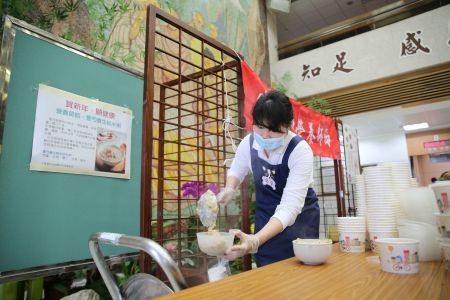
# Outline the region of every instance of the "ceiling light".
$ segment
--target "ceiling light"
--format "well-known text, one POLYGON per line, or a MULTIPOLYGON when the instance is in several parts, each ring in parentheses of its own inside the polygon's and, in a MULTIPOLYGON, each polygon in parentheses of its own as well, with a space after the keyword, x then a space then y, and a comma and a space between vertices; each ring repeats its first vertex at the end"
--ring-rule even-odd
POLYGON ((403 128, 406 131, 410 131, 415 130, 428 128, 429 126, 429 124, 425 122, 421 123, 407 125, 404 125, 403 128))

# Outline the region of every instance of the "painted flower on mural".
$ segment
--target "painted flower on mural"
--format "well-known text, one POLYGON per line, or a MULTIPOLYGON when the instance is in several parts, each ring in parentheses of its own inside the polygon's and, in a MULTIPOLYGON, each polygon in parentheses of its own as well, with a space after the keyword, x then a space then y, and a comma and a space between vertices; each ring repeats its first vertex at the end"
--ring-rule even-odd
POLYGON ((181 196, 186 197, 192 196, 194 198, 198 198, 204 193, 208 190, 211 190, 214 194, 218 194, 219 190, 218 185, 214 183, 207 183, 195 181, 191 181, 184 183, 181 188, 183 192, 181 196))
POLYGON ((176 250, 177 246, 176 245, 171 243, 168 243, 164 245, 164 248, 170 253, 171 253, 176 250))
MULTIPOLYGON (((177 246, 174 242, 169 242, 164 244, 164 249, 175 259, 177 259, 177 255, 178 255, 176 251, 177 250, 177 246)), ((187 248, 187 245, 182 242, 181 245, 181 256, 191 256, 195 253, 193 251, 187 248)), ((195 263, 192 259, 188 257, 185 257, 180 260, 182 266, 187 266, 194 267, 195 263)))

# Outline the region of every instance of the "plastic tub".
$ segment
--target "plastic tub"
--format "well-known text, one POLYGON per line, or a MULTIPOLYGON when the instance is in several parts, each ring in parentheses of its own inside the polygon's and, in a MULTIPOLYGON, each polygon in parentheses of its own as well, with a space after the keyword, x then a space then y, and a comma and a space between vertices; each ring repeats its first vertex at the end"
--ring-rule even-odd
POLYGON ((379 249, 380 257, 381 269, 386 272, 401 274, 413 274, 419 272, 419 241, 414 239, 400 238, 385 238, 376 240, 377 248, 379 249))
POLYGON ((449 201, 450 191, 450 181, 446 181, 442 182, 437 182, 429 185, 429 187, 433 190, 437 205, 441 213, 450 213, 450 205, 449 201))
POLYGON ((370 231, 369 229, 369 237, 370 249, 374 252, 378 253, 378 250, 376 242, 378 239, 389 238, 398 238, 398 232, 397 230, 393 231, 370 231))
POLYGON ((432 214, 439 211, 437 206, 433 192, 430 188, 426 187, 419 187, 413 188, 403 191, 400 195, 400 200, 401 212, 406 215, 407 219, 429 223, 434 223, 433 215, 432 214))
POLYGON ((422 261, 438 261, 440 258, 440 254, 439 243, 436 239, 439 235, 438 231, 435 225, 421 222, 417 222, 409 220, 401 220, 398 224, 399 238, 410 238, 418 240, 420 241, 419 248, 420 255, 419 260, 422 261))
POLYGON ((440 245, 442 256, 442 258, 444 262, 446 270, 450 270, 450 239, 441 239, 440 245))
POLYGON ((358 253, 365 252, 366 238, 366 231, 364 230, 365 231, 355 232, 349 232, 345 231, 339 232, 339 237, 340 249, 342 252, 353 253, 358 253))
POLYGON ((441 214, 439 213, 435 213, 434 215, 436 219, 436 224, 439 231, 441 237, 446 238, 450 238, 450 213, 441 214))

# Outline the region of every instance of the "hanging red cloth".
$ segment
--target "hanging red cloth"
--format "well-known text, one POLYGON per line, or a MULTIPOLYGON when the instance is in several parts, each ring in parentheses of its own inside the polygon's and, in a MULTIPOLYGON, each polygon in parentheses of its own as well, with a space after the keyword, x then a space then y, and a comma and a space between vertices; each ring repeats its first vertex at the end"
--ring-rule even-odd
MULTIPOLYGON (((291 131, 301 136, 311 147, 314 155, 336 159, 341 159, 340 150, 340 146, 334 119, 323 115, 313 110, 290 98, 294 112, 294 123, 291 131)), ((246 129, 252 132, 252 109, 259 95, 271 89, 248 65, 245 61, 241 60, 242 77, 245 97, 244 108, 244 115, 246 122, 246 129)))

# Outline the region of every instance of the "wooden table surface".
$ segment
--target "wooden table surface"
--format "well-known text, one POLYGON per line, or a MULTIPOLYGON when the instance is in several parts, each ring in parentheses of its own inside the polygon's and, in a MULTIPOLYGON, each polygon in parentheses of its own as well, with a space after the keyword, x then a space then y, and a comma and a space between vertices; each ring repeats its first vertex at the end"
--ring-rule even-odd
POLYGON ((435 299, 450 300, 450 271, 445 270, 444 262, 421 262, 418 274, 405 275, 382 272, 379 264, 368 263, 366 257, 377 255, 373 252, 359 253, 346 253, 340 252, 338 244, 334 244, 332 255, 325 264, 317 266, 302 265, 295 257, 276 263, 228 277, 222 280, 193 287, 157 299, 211 299, 215 300, 224 299, 230 300, 239 299, 256 299, 260 300, 269 299, 352 299, 401 299, 405 300, 416 299, 435 299))

